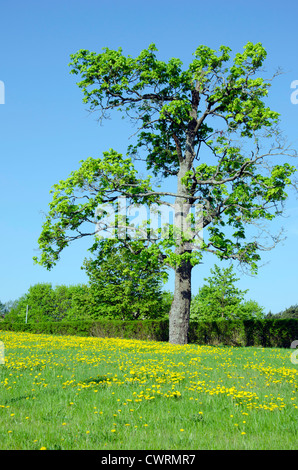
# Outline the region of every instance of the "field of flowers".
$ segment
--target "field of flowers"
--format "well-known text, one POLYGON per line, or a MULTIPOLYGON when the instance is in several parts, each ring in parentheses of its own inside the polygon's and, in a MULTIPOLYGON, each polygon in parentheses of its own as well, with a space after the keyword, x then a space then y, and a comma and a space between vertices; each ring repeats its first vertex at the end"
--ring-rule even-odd
POLYGON ((298 366, 291 363, 290 356, 293 350, 279 349, 214 347, 193 345, 175 346, 166 343, 104 338, 41 335, 0 331, 0 339, 5 345, 5 364, 0 365, 0 449, 109 449, 141 450, 248 449, 297 449, 298 426, 297 397, 298 366))

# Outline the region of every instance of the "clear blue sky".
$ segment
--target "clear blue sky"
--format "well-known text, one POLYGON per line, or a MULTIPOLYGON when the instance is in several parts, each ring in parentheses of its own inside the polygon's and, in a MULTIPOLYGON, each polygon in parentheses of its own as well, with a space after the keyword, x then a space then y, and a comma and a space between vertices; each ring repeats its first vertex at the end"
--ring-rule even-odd
MULTIPOLYGON (((192 59, 192 54, 200 43, 216 49, 223 44, 232 48, 233 52, 241 52, 244 45, 249 41, 262 43, 269 54, 265 65, 269 77, 280 67, 286 72, 274 81, 270 94, 269 103, 272 109, 281 113, 282 128, 292 144, 298 149, 298 106, 291 103, 291 82, 298 79, 297 42, 297 22, 298 4, 292 1, 212 1, 152 0, 148 2, 135 1, 65 0, 12 1, 0 2, 0 79, 5 85, 5 104, 0 104, 0 208, 1 220, 0 243, 0 301, 15 300, 37 282, 50 282, 54 285, 64 284, 68 285, 87 282, 86 275, 80 268, 91 241, 85 240, 64 251, 58 264, 51 272, 33 264, 32 257, 37 254, 37 241, 50 199, 49 191, 52 185, 68 176, 70 172, 78 167, 79 161, 90 156, 97 157, 112 147, 121 152, 125 152, 128 136, 132 133, 128 123, 115 126, 113 121, 107 121, 102 128, 82 103, 82 94, 76 83, 77 77, 69 74, 70 55, 81 48, 100 52, 103 47, 116 48, 122 47, 125 54, 134 56, 154 41, 159 50, 158 57, 163 60, 178 56, 187 66, 192 59)), ((268 311, 275 313, 290 305, 298 303, 297 280, 298 250, 298 196, 293 193, 287 203, 287 218, 276 221, 272 227, 273 232, 283 225, 287 231, 285 242, 263 256, 264 265, 255 278, 240 274, 239 288, 250 289, 247 297, 258 301, 268 311)), ((204 263, 193 270, 193 290, 195 294, 215 263, 220 264, 215 257, 207 257, 204 263)), ((173 289, 173 277, 166 288, 173 289)))

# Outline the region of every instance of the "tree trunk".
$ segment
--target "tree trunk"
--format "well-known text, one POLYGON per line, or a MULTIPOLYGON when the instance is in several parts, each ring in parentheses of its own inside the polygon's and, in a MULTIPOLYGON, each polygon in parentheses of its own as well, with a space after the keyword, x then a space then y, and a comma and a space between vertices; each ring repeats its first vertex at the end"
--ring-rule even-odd
POLYGON ((189 261, 182 260, 181 265, 176 268, 175 275, 175 284, 174 297, 169 317, 169 342, 172 344, 181 344, 179 345, 187 344, 188 340, 189 316, 190 312, 191 292, 191 273, 192 267, 189 261))
MULTIPOLYGON (((187 344, 188 340, 188 334, 191 298, 191 276, 192 266, 189 260, 181 258, 175 269, 175 280, 174 297, 169 316, 169 342, 172 344, 187 344)), ((175 201, 175 226, 178 231, 176 235, 177 242, 175 254, 180 256, 186 254, 190 254, 192 251, 188 243, 182 240, 187 225, 186 220, 190 210, 191 206, 189 202, 189 197, 188 190, 182 182, 182 179, 190 168, 191 164, 191 159, 189 158, 180 163, 180 167, 178 175, 178 183, 177 192, 178 196, 175 201)))

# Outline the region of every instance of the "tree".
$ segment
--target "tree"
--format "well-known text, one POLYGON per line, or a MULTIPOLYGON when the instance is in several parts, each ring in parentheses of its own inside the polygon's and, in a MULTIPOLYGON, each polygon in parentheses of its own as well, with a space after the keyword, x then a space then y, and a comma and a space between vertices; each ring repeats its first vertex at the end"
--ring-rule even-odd
MULTIPOLYGON (((141 245, 141 250, 139 254, 135 254, 136 247, 131 251, 114 240, 103 240, 97 248, 97 252, 94 259, 86 259, 84 263, 84 267, 88 275, 89 279, 93 304, 93 317, 97 315, 125 320, 163 317, 166 313, 165 309, 167 305, 163 298, 161 287, 164 276, 159 263, 155 262, 153 258, 146 256, 147 253, 141 245)), ((140 240, 137 244, 144 245, 140 240)))
POLYGON ((227 268, 222 270, 215 264, 214 270, 210 269, 213 276, 203 279, 208 282, 200 288, 198 293, 192 300, 191 305, 190 316, 192 320, 212 320, 220 318, 231 319, 261 317, 263 310, 257 303, 251 300, 244 302, 244 297, 248 290, 243 291, 237 288, 234 284, 239 280, 233 272, 233 265, 227 268))
POLYGON ((76 285, 68 286, 68 291, 71 298, 71 307, 67 310, 65 318, 67 320, 90 319, 93 317, 95 307, 96 307, 94 298, 92 295, 91 290, 89 286, 85 284, 78 284, 76 285))
POLYGON ((240 304, 239 311, 239 316, 243 319, 249 319, 253 318, 260 319, 265 318, 264 308, 261 306, 255 301, 251 299, 240 304))
POLYGON ((0 315, 1 315, 4 317, 9 314, 11 310, 17 307, 18 301, 19 300, 10 300, 8 301, 4 303, 6 304, 2 304, 2 307, 0 307, 1 311, 0 315))
POLYGON ((39 283, 34 285, 29 288, 27 293, 21 296, 17 301, 9 313, 8 318, 18 320, 25 321, 27 305, 28 305, 28 321, 33 320, 37 322, 52 319, 54 312, 53 292, 51 283, 39 283))
POLYGON ((25 321, 27 307, 28 305, 28 321, 40 322, 49 321, 60 321, 66 317, 73 306, 72 298, 73 294, 72 286, 70 287, 64 285, 56 286, 54 290, 51 283, 37 283, 37 284, 30 286, 27 293, 21 296, 18 300, 14 302, 8 314, 8 318, 23 321, 25 321))
MULTIPOLYGON (((298 305, 296 304, 297 305, 293 305, 282 311, 276 314, 275 315, 271 314, 271 317, 278 318, 298 318, 298 305)), ((268 315, 269 317, 269 314, 268 315)))
MULTIPOLYGON (((231 59, 229 47, 221 46, 218 53, 206 46, 199 46, 195 51, 193 60, 185 70, 180 59, 172 58, 167 63, 156 58, 157 49, 153 43, 135 58, 123 54, 122 49, 116 50, 104 49, 102 53, 80 50, 71 56, 71 73, 81 75, 78 85, 83 91, 83 100, 101 121, 108 117, 108 113, 117 110, 138 126, 125 157, 113 149, 103 153, 103 158, 87 158, 69 178, 53 186, 53 197, 39 240, 41 255, 34 260, 50 270, 58 260, 60 253, 72 241, 87 236, 94 236, 94 230, 85 230, 86 223, 101 219, 96 213, 97 206, 108 203, 115 208, 118 223, 120 218, 116 208, 117 197, 125 197, 129 204, 154 205, 172 204, 175 211, 174 224, 168 224, 170 237, 159 238, 148 236, 144 247, 150 255, 175 271, 175 287, 169 322, 169 342, 175 344, 187 344, 191 295, 191 276, 193 267, 202 262, 203 253, 213 253, 220 259, 236 260, 256 273, 261 251, 272 248, 280 239, 279 235, 270 235, 274 242, 264 244, 259 232, 266 235, 267 223, 282 213, 283 205, 287 197, 286 188, 291 185, 295 168, 282 158, 295 156, 295 152, 286 145, 278 129, 279 115, 264 104, 272 80, 263 78, 261 69, 267 53, 260 43, 249 43, 231 59), (201 207, 200 225, 204 228, 204 239, 200 242, 197 226, 191 231, 185 230, 194 220, 193 207, 201 207), (153 174, 141 178, 136 166, 139 161, 146 163, 147 171, 153 174), (177 190, 169 190, 174 178, 177 190)), ((116 229, 114 235, 125 245, 120 230, 116 229)))
POLYGON ((208 282, 200 288, 198 294, 194 298, 191 305, 191 317, 200 319, 232 318, 237 315, 237 310, 247 291, 242 291, 233 284, 238 280, 233 272, 233 266, 222 270, 216 265, 213 271, 211 268, 212 277, 203 279, 208 282))
POLYGON ((0 300, 0 317, 4 317, 5 313, 5 304, 3 304, 0 300))

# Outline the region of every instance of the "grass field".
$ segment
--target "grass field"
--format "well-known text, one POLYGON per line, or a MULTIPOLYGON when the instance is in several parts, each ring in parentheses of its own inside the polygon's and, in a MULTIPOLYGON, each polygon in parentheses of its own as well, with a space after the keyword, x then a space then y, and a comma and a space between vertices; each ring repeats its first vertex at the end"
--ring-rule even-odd
POLYGON ((293 350, 278 349, 217 347, 193 345, 177 346, 162 343, 131 340, 39 335, 0 331, 0 340, 5 344, 5 364, 0 366, 0 449, 118 449, 125 450, 266 449, 297 449, 298 419, 297 388, 298 366, 291 363, 290 356, 293 350))

